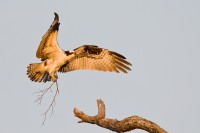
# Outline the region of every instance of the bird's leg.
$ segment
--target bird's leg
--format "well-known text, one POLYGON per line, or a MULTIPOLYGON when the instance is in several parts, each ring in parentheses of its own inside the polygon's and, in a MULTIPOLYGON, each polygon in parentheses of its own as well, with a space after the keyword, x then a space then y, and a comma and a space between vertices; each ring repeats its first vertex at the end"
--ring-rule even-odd
POLYGON ((58 77, 56 75, 52 75, 54 76, 50 76, 52 77, 52 81, 55 82, 57 82, 58 77))
POLYGON ((53 82, 57 82, 58 77, 56 72, 52 71, 54 72, 49 72, 49 73, 51 77, 53 82))

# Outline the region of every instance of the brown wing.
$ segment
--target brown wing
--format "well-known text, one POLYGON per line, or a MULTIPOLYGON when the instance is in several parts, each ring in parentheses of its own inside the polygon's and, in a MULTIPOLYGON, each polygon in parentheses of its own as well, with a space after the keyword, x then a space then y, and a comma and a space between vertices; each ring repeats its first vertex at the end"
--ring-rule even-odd
POLYGON ((70 71, 83 69, 94 70, 104 71, 115 72, 119 73, 121 71, 125 73, 127 73, 127 70, 132 70, 127 66, 132 66, 130 65, 132 64, 125 60, 126 58, 120 54, 119 54, 115 52, 107 50, 109 49, 100 48, 96 46, 92 45, 84 45, 74 50, 76 55, 75 57, 71 59, 64 65, 59 69, 59 72, 68 72, 70 71))
POLYGON ((36 57, 41 59, 44 60, 50 57, 51 54, 53 54, 59 50, 60 50, 59 46, 58 45, 57 39, 60 22, 59 24, 59 17, 57 13, 53 13, 55 14, 55 16, 54 20, 52 24, 46 33, 42 38, 42 41, 41 41, 36 53, 36 57))

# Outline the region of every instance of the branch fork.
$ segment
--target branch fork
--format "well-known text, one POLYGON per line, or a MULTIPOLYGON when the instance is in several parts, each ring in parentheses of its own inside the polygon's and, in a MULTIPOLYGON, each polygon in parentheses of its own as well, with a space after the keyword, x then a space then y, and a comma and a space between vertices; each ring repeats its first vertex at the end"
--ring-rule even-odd
POLYGON ((86 123, 95 124, 103 128, 105 128, 113 131, 118 133, 122 133, 130 131, 135 129, 139 129, 144 130, 150 133, 167 133, 167 131, 166 131, 160 127, 160 126, 153 122, 138 116, 132 116, 124 119, 120 121, 116 119, 112 119, 106 118, 106 110, 104 102, 100 99, 98 99, 97 102, 98 110, 98 114, 95 116, 90 116, 81 111, 76 108, 74 108, 74 115, 82 120, 77 123, 86 123))

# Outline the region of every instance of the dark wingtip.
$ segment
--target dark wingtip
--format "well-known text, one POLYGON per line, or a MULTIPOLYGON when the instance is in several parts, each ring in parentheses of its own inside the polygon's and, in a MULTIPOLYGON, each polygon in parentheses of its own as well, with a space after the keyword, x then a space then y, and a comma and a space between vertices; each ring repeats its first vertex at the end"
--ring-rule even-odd
POLYGON ((59 20, 59 17, 57 13, 55 11, 54 13, 55 17, 54 20, 59 20))
POLYGON ((114 55, 119 57, 123 59, 126 59, 126 57, 116 52, 112 51, 110 51, 112 55, 113 53, 114 55))
POLYGON ((59 21, 59 17, 57 13, 55 12, 54 11, 55 16, 54 20, 51 26, 49 27, 52 28, 52 31, 57 30, 59 30, 59 25, 60 25, 59 21))

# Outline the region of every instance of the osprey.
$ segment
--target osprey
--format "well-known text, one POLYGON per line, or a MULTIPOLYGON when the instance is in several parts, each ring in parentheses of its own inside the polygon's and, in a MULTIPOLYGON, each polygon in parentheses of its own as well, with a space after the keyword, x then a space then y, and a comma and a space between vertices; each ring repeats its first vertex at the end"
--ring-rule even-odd
POLYGON ((57 39, 60 22, 59 24, 59 17, 57 13, 54 13, 55 15, 54 21, 46 33, 42 38, 42 41, 41 41, 36 53, 36 57, 41 59, 42 63, 33 63, 28 66, 27 73, 28 77, 33 81, 38 82, 44 81, 43 82, 51 81, 56 82, 58 78, 57 73, 57 72, 61 72, 63 73, 81 69, 105 71, 110 72, 114 72, 119 73, 120 71, 126 73, 127 73, 127 70, 132 70, 128 67, 132 65, 128 62, 124 56, 116 52, 103 48, 99 48, 98 46, 92 45, 84 45, 70 51, 65 51, 60 48, 57 39))

